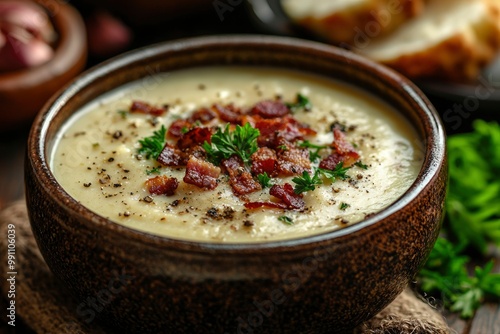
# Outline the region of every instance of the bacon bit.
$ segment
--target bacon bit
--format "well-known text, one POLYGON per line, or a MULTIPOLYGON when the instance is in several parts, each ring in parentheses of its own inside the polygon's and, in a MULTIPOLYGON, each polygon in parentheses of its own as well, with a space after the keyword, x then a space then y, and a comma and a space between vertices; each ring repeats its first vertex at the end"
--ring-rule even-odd
POLYGON ((196 145, 202 144, 206 141, 210 144, 212 133, 213 135, 212 129, 205 127, 195 127, 190 130, 186 133, 180 136, 182 137, 177 141, 177 146, 181 149, 185 149, 190 148, 196 145))
POLYGON ((203 124, 205 124, 209 122, 214 119, 217 115, 215 112, 207 108, 201 108, 193 113, 188 119, 189 122, 194 123, 199 122, 203 124))
POLYGON ((343 167, 350 167, 358 161, 360 157, 357 152, 349 152, 342 155, 336 152, 334 152, 325 158, 320 162, 319 167, 325 169, 334 170, 336 166, 337 166, 339 162, 343 162, 343 167))
POLYGON ((254 180, 251 174, 246 170, 242 161, 240 158, 234 155, 227 159, 222 162, 222 166, 226 169, 230 177, 229 181, 234 193, 238 196, 245 195, 262 189, 261 184, 254 180))
POLYGON ((302 174, 305 170, 309 171, 311 169, 311 165, 309 157, 309 150, 305 148, 299 148, 291 146, 286 146, 289 148, 286 150, 278 152, 278 170, 280 174, 287 176, 302 174))
POLYGON ((145 102, 139 101, 133 101, 129 111, 132 113, 141 113, 155 116, 159 116, 163 115, 166 111, 165 109, 161 108, 155 107, 145 102))
POLYGON ((289 108, 281 101, 273 101, 267 100, 269 101, 262 101, 257 103, 252 109, 252 113, 260 116, 264 118, 273 118, 282 117, 286 115, 290 112, 289 108))
POLYGON ((221 120, 234 124, 241 124, 241 119, 243 114, 241 110, 241 109, 238 108, 231 104, 230 104, 226 106, 222 106, 218 104, 215 104, 212 106, 212 110, 215 111, 221 120))
POLYGON ((273 177, 277 175, 277 157, 275 151, 269 148, 265 147, 260 147, 251 157, 252 162, 251 169, 252 173, 255 175, 266 173, 268 176, 273 177))
POLYGON ((168 166, 182 166, 186 164, 186 154, 184 153, 179 149, 170 144, 167 143, 160 154, 157 159, 157 161, 163 165, 168 166))
POLYGON ((295 193, 292 185, 286 183, 283 185, 273 185, 270 190, 270 195, 278 198, 287 205, 287 208, 292 209, 299 210, 303 210, 305 207, 305 203, 301 195, 295 193))
POLYGON ((146 186, 148 190, 151 194, 158 195, 163 195, 170 196, 174 195, 175 191, 178 186, 178 180, 172 177, 172 178, 163 175, 159 176, 146 180, 146 186))
POLYGON ((281 209, 286 209, 288 208, 286 204, 279 202, 246 202, 248 203, 244 203, 245 208, 250 209, 255 209, 263 207, 281 209))
POLYGON ((350 142, 348 142, 346 137, 344 133, 337 127, 333 128, 334 136, 334 140, 332 145, 336 151, 321 161, 319 167, 321 168, 333 170, 339 162, 343 162, 343 167, 349 167, 358 161, 360 157, 350 142))
POLYGON ((303 139, 304 136, 314 135, 316 132, 296 120, 293 117, 287 116, 279 118, 264 119, 257 116, 252 119, 244 119, 250 123, 254 122, 254 127, 258 129, 261 133, 258 139, 259 146, 265 146, 275 148, 280 145, 280 141, 284 140, 290 142, 303 139))
POLYGON ((183 129, 188 129, 192 126, 191 122, 188 121, 184 119, 178 119, 173 122, 170 126, 168 132, 169 137, 179 138, 181 137, 183 133, 183 129))
POLYGON ((356 152, 356 151, 350 142, 348 142, 346 137, 345 135, 339 128, 335 127, 333 130, 334 136, 334 140, 332 144, 338 154, 343 155, 352 152, 356 152))
POLYGON ((184 182, 194 185, 201 188, 212 190, 216 188, 218 184, 217 179, 219 176, 221 171, 219 167, 215 166, 209 162, 199 159, 193 156, 191 156, 187 163, 186 169, 186 173, 183 179, 184 182))

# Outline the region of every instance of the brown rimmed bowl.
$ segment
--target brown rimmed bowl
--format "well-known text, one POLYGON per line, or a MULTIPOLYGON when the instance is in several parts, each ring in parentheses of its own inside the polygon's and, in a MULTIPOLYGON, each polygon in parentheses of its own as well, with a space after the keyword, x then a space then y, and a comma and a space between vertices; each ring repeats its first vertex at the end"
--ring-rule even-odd
POLYGON ((445 137, 442 126, 431 104, 411 82, 390 70, 346 51, 321 44, 289 38, 254 36, 221 36, 176 41, 147 47, 110 60, 86 72, 50 101, 36 118, 29 139, 25 172, 27 205, 33 231, 45 260, 53 272, 73 292, 80 303, 75 312, 85 323, 99 318, 107 324, 128 332, 155 333, 328 333, 347 331, 373 316, 391 302, 410 282, 423 264, 437 237, 442 217, 447 175, 445 137), (66 193, 53 176, 48 161, 54 146, 55 135, 74 111, 108 91, 134 80, 149 80, 151 74, 191 67, 228 64, 298 69, 343 81, 368 91, 389 103, 415 126, 425 158, 418 177, 409 190, 391 206, 361 222, 337 231, 286 241, 246 244, 221 244, 181 241, 139 232, 112 222, 90 211, 66 193))

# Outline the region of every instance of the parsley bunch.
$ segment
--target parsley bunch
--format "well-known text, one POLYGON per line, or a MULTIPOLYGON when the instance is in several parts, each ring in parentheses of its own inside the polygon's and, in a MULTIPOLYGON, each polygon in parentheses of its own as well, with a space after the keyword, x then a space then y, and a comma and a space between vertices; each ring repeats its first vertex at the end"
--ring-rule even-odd
POLYGON ((422 290, 431 293, 441 293, 445 304, 451 311, 459 312, 463 318, 471 317, 485 299, 500 300, 500 274, 492 273, 493 261, 489 261, 484 267, 476 267, 473 273, 467 270, 470 260, 467 252, 472 251, 483 256, 488 261, 488 245, 500 246, 500 181, 498 177, 500 169, 500 126, 496 123, 489 123, 482 121, 475 121, 474 132, 450 136, 448 140, 449 166, 449 193, 445 204, 446 214, 442 232, 446 238, 439 238, 424 268, 419 275, 418 281, 422 290))
POLYGON ((259 129, 253 128, 248 122, 243 126, 236 125, 235 131, 229 131, 229 124, 227 124, 223 132, 219 127, 216 133, 211 136, 211 145, 207 141, 202 145, 206 152, 208 160, 215 164, 220 164, 221 160, 227 159, 233 155, 238 155, 246 165, 250 160, 251 155, 258 150, 257 138, 259 137, 260 133, 259 129))

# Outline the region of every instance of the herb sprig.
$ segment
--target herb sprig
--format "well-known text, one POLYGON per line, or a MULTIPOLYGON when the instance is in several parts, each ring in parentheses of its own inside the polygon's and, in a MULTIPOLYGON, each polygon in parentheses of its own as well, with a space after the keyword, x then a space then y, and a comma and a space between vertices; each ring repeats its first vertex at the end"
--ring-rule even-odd
POLYGON ((292 112, 296 112, 302 110, 306 111, 310 111, 312 108, 312 104, 309 99, 305 96, 299 93, 296 96, 296 102, 292 103, 287 103, 286 105, 292 112))
POLYGON ((321 158, 320 153, 321 150, 329 147, 326 145, 318 145, 310 143, 307 139, 299 144, 299 147, 304 148, 311 148, 315 150, 309 150, 309 157, 310 161, 314 163, 315 162, 321 158))
POLYGON ((208 160, 215 164, 220 164, 221 160, 236 155, 241 158, 246 165, 250 160, 251 155, 256 152, 258 148, 257 139, 260 134, 260 130, 253 128, 248 122, 243 126, 236 125, 235 131, 229 131, 229 123, 223 131, 219 128, 216 133, 211 136, 211 145, 207 141, 202 145, 207 154, 208 160))
POLYGON ((167 130, 163 124, 160 129, 156 131, 154 131, 152 136, 143 138, 139 142, 142 146, 138 149, 138 153, 146 157, 146 159, 152 158, 156 160, 162 151, 165 145, 166 141, 166 134, 167 130))
POLYGON ((303 171, 302 176, 293 178, 292 181, 296 184, 294 188, 294 193, 299 194, 309 191, 314 191, 317 186, 323 184, 322 176, 328 179, 333 182, 338 178, 344 180, 350 177, 346 173, 351 167, 343 167, 343 162, 339 162, 333 170, 329 170, 320 168, 316 168, 312 176, 308 171, 303 171))
POLYGON ((257 177, 259 183, 261 184, 262 188, 265 188, 270 187, 272 180, 270 176, 265 172, 264 173, 258 174, 257 177))
POLYGON ((445 205, 446 215, 442 231, 443 236, 438 239, 424 268, 419 274, 418 281, 422 290, 428 293, 441 293, 445 306, 452 311, 460 313, 461 317, 466 318, 473 316, 475 311, 485 299, 500 301, 500 274, 492 273, 493 261, 489 261, 488 246, 494 245, 498 248, 500 244, 500 207, 498 203, 500 196, 500 181, 498 177, 500 170, 500 126, 496 123, 487 123, 483 121, 475 121, 473 132, 453 135, 448 138, 449 168, 449 190, 445 205), (476 267, 472 273, 467 270, 471 261, 468 255, 471 250, 476 254, 482 254, 483 260, 487 264, 482 267, 476 267))

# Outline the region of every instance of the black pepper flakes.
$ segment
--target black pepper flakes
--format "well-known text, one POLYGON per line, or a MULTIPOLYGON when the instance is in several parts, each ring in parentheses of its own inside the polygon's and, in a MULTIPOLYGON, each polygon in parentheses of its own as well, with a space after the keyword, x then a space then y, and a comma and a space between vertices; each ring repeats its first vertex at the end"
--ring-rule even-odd
POLYGON ((144 202, 148 203, 152 203, 154 199, 152 198, 154 197, 147 195, 149 196, 145 196, 143 199, 144 202))
POLYGON ((86 186, 87 188, 91 186, 91 185, 90 181, 89 183, 85 183, 83 184, 85 188, 86 186))
POLYGON ((123 134, 122 131, 118 130, 114 132, 112 137, 115 139, 117 139, 121 138, 123 134))

